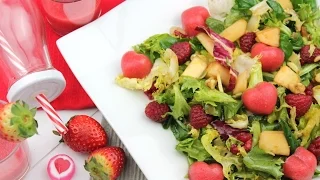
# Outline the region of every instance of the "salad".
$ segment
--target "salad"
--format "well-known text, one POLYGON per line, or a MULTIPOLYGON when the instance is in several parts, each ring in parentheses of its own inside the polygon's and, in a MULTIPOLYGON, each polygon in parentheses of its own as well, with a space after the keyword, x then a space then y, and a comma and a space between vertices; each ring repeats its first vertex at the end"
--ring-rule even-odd
POLYGON ((232 180, 239 179, 280 179, 309 180, 319 174, 316 168, 320 157, 320 39, 320 11, 315 0, 208 0, 208 7, 195 6, 185 10, 181 15, 182 27, 172 27, 169 32, 154 35, 148 38, 123 55, 121 61, 122 73, 117 76, 115 82, 123 88, 144 92, 150 100, 144 111, 147 117, 172 132, 177 141, 176 150, 186 156, 189 167, 186 177, 191 180, 224 179, 232 180))

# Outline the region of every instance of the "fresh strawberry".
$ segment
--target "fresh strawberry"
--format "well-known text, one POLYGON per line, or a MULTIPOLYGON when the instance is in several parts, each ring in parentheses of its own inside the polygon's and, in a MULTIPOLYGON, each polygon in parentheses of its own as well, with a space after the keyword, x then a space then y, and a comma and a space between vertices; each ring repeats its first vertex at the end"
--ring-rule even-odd
POLYGON ((87 160, 85 162, 84 168, 89 172, 91 177, 96 180, 115 180, 121 173, 123 169, 125 162, 125 154, 123 149, 119 147, 115 147, 109 146, 111 147, 106 147, 98 149, 91 153, 87 160))
POLYGON ((239 43, 240 41, 240 47, 243 52, 247 53, 251 51, 251 49, 256 42, 255 37, 256 39, 256 34, 253 32, 249 32, 245 34, 240 38, 239 43))
POLYGON ((291 106, 296 108, 296 117, 300 117, 304 115, 309 109, 311 105, 313 100, 312 96, 305 95, 301 94, 287 94, 285 98, 286 103, 291 106))
POLYGON ((242 95, 242 100, 245 107, 250 111, 255 114, 264 115, 268 115, 272 113, 275 107, 277 100, 277 91, 274 85, 268 82, 260 82, 253 88, 247 89, 242 95))
POLYGON ((315 58, 319 58, 320 56, 320 50, 319 48, 315 48, 312 55, 311 56, 309 51, 310 49, 310 45, 305 45, 307 46, 302 47, 300 51, 300 61, 301 65, 307 64, 310 63, 314 63, 315 58))
POLYGON ((192 52, 192 49, 190 44, 188 43, 190 42, 178 42, 174 44, 169 48, 177 55, 178 59, 180 65, 185 63, 188 59, 190 56, 192 52))
POLYGON ((190 180, 222 180, 224 179, 223 170, 221 165, 216 163, 211 164, 207 164, 204 162, 194 162, 189 168, 188 175, 190 180))
POLYGON ((35 121, 34 117, 36 113, 36 108, 32 109, 29 109, 29 107, 26 103, 21 101, 16 101, 18 102, 10 103, 6 104, 0 107, 0 137, 6 140, 16 142, 20 142, 32 136, 37 133, 37 129, 38 125, 36 119, 35 121))
POLYGON ((205 112, 202 106, 200 105, 195 105, 193 106, 192 106, 190 111, 189 118, 190 123, 194 128, 199 129, 205 127, 212 121, 213 121, 213 117, 205 113, 205 112))
POLYGON ((89 116, 85 115, 78 115, 71 117, 71 118, 66 125, 68 129, 67 133, 66 134, 62 136, 63 140, 63 142, 67 144, 71 149, 77 152, 88 153, 89 153, 97 149, 107 146, 108 138, 107 140, 107 135, 104 129, 103 128, 96 120, 89 116))
POLYGON ((147 96, 150 100, 153 100, 153 95, 152 94, 157 91, 157 89, 154 85, 154 83, 149 90, 145 91, 144 92, 145 96, 146 94, 147 96))
POLYGON ((167 119, 166 114, 166 113, 170 111, 170 109, 168 105, 166 104, 160 104, 157 102, 156 101, 152 101, 146 106, 145 111, 146 116, 150 119, 156 122, 162 122, 166 120, 167 119))

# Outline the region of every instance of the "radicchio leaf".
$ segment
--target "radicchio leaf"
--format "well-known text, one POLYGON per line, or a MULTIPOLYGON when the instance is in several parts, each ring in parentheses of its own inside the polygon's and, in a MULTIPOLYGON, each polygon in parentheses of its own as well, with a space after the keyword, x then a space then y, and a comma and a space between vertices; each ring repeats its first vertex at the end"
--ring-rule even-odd
POLYGON ((233 61, 233 57, 232 56, 235 49, 235 47, 234 43, 224 38, 210 29, 210 28, 203 26, 199 26, 195 29, 197 30, 206 33, 214 42, 214 46, 213 53, 215 60, 225 67, 229 69, 230 71, 230 78, 228 87, 226 87, 225 91, 232 91, 235 87, 236 80, 237 78, 238 72, 235 70, 230 66, 233 61))
POLYGON ((227 140, 228 139, 230 135, 234 137, 238 134, 242 132, 248 132, 248 131, 241 129, 234 128, 222 121, 216 120, 217 121, 213 121, 212 120, 211 125, 216 128, 220 135, 223 140, 227 140))

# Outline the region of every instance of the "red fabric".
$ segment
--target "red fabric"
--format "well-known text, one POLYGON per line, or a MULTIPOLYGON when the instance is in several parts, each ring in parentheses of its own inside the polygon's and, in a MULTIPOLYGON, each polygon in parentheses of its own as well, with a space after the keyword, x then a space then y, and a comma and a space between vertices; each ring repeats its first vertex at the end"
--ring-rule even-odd
MULTIPOLYGON (((56 45, 56 40, 61 37, 55 33, 50 27, 50 25, 46 22, 45 27, 46 25, 46 33, 49 53, 54 67, 64 74, 67 84, 66 88, 64 91, 57 99, 52 102, 53 107, 58 110, 67 109, 82 109, 86 108, 95 107, 94 103, 92 101, 83 89, 69 68, 67 64, 60 53, 56 45)), ((124 1, 122 0, 101 0, 102 10, 103 14, 107 12, 114 7, 124 1)), ((6 99, 7 89, 2 89, 5 87, 0 84, 0 99, 6 99)), ((40 4, 41 0, 36 0, 37 4, 42 12, 42 9, 40 4)), ((1 74, 0 76, 0 83, 1 81, 1 74)))

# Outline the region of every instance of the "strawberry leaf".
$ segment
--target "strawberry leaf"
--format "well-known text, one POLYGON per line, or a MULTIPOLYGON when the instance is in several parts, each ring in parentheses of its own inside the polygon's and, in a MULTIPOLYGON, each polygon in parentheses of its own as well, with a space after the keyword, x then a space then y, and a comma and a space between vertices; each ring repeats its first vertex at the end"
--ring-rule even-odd
POLYGON ((10 126, 12 126, 16 124, 21 121, 20 118, 21 117, 12 117, 10 121, 10 126))
POLYGON ((11 113, 14 115, 18 116, 22 115, 22 111, 21 106, 20 106, 17 104, 13 104, 11 108, 11 113))
POLYGON ((32 116, 34 117, 36 114, 37 109, 35 108, 34 108, 30 110, 32 116))

